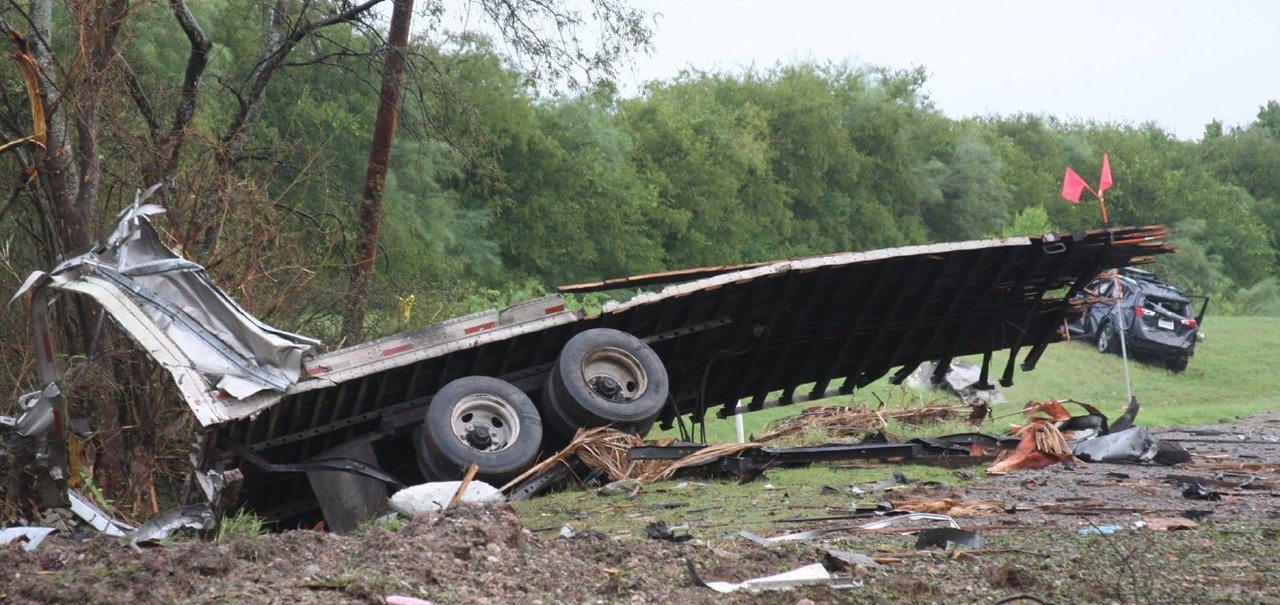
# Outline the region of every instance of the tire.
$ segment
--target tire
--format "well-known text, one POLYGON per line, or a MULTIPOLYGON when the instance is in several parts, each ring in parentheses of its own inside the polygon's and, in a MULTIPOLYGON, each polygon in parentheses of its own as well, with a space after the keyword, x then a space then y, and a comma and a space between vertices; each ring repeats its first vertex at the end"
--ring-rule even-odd
POLYGON ((1116 348, 1116 336, 1114 331, 1110 322, 1102 322, 1099 327, 1096 336, 1097 351, 1103 354, 1114 353, 1116 348))
POLYGON ((418 469, 426 482, 446 481, 457 477, 452 477, 441 465, 439 461, 426 444, 426 427, 424 422, 414 431, 413 440, 418 469))
POLYGON ((552 371, 548 375, 548 379, 543 394, 541 411, 545 422, 544 431, 544 444, 548 451, 559 451, 570 443, 578 428, 585 426, 578 421, 568 417, 564 406, 561 402, 562 396, 556 394, 557 389, 553 385, 556 372, 552 371))
POLYGON ((544 404, 547 420, 560 435, 572 435, 578 428, 610 425, 618 429, 641 435, 647 434, 666 403, 669 392, 668 375, 659 357, 649 346, 634 336, 617 330, 598 328, 581 332, 566 343, 549 375, 544 404))
POLYGON ((1171 371, 1175 373, 1180 373, 1186 369, 1189 361, 1187 357, 1177 357, 1166 360, 1166 367, 1171 371))
POLYGON ((531 467, 537 459, 543 436, 543 425, 537 409, 527 395, 509 383, 495 378, 480 376, 471 376, 452 381, 435 394, 428 408, 425 420, 415 437, 419 468, 429 480, 451 480, 461 478, 473 463, 478 465, 477 478, 496 484, 505 483, 531 467))

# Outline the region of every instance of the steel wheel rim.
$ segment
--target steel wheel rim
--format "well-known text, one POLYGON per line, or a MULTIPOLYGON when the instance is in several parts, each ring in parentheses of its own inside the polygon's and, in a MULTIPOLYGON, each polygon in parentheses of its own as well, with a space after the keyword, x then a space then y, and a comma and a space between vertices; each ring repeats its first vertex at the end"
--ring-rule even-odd
POLYGON ((495 395, 482 393, 468 396, 460 401, 454 408, 450 417, 452 432, 462 444, 477 451, 496 452, 507 448, 518 439, 520 432, 520 421, 515 409, 505 400, 495 395), (492 444, 487 447, 479 446, 473 442, 474 436, 482 427, 489 436, 492 444))
POLYGON ((622 349, 614 347, 601 347, 590 352, 585 358, 582 365, 582 374, 585 382, 592 391, 604 399, 618 403, 629 403, 641 397, 647 388, 647 375, 640 361, 632 354, 622 349))
POLYGON ((1099 331, 1097 342, 1097 348, 1099 352, 1104 353, 1110 349, 1110 327, 1108 326, 1099 331))

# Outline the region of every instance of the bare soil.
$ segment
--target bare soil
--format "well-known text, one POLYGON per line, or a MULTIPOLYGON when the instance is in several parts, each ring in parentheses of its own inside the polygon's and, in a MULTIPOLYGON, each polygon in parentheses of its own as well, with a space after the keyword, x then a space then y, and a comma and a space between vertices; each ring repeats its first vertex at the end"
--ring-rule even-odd
MULTIPOLYGON (((1280 543, 1280 416, 1279 412, 1219 425, 1158 433, 1162 438, 1179 440, 1194 454, 1194 462, 1183 466, 1075 464, 982 478, 956 487, 909 486, 893 496, 1000 502, 997 511, 957 519, 985 539, 983 548, 915 551, 915 537, 898 533, 834 532, 821 540, 792 542, 766 547, 738 537, 732 529, 683 543, 592 535, 585 531, 570 539, 525 527, 508 506, 462 506, 444 515, 423 515, 394 532, 375 525, 351 535, 304 531, 238 538, 226 543, 180 541, 138 550, 111 538, 55 535, 31 553, 14 546, 0 548, 0 603, 384 603, 389 595, 415 596, 436 603, 824 603, 828 602, 927 603, 1154 603, 1195 602, 1280 603, 1280 543), (821 561, 833 572, 862 581, 861 587, 842 589, 814 585, 784 592, 720 594, 697 584, 688 572, 691 565, 703 579, 738 581, 785 571, 821 561), (864 567, 839 564, 824 555, 832 547, 877 557, 881 565, 864 567), (1196 527, 1178 531, 1154 531, 1152 519, 1198 519, 1196 527), (1218 500, 1189 500, 1183 492, 1192 482, 1220 495, 1218 500)), ((864 521, 833 520, 780 526, 770 535, 823 527, 850 527, 864 521)))

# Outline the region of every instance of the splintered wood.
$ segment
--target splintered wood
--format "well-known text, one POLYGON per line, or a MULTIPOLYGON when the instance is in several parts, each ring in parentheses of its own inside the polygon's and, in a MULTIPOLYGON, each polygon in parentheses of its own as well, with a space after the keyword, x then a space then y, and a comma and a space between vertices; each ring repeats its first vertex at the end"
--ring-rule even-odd
POLYGON ((943 422, 960 418, 972 409, 967 405, 934 405, 916 408, 896 409, 873 409, 857 406, 831 406, 812 406, 799 414, 778 419, 768 425, 765 433, 757 437, 756 441, 767 442, 789 436, 800 436, 810 430, 820 430, 832 437, 860 437, 871 431, 886 428, 890 420, 907 425, 918 425, 943 422))
POLYGON ((505 491, 532 477, 539 476, 575 456, 588 467, 603 472, 613 480, 634 479, 644 484, 670 479, 679 469, 695 466, 763 446, 760 442, 724 444, 709 446, 679 460, 630 460, 629 455, 631 448, 643 445, 642 439, 638 436, 608 427, 580 428, 572 441, 563 449, 530 469, 501 488, 505 491))

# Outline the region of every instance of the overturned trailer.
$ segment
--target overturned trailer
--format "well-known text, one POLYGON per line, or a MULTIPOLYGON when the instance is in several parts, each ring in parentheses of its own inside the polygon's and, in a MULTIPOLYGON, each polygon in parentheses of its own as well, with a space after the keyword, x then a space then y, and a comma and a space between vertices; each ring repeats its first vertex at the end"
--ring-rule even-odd
POLYGON ((89 297, 171 376, 199 425, 187 497, 208 500, 222 510, 249 509, 279 527, 294 527, 324 518, 333 529, 346 529, 384 506, 388 486, 457 477, 474 462, 483 477, 498 481, 515 476, 583 426, 611 424, 642 433, 684 414, 701 421, 712 410, 722 416, 849 393, 891 372, 897 383, 928 359, 944 371, 955 356, 981 354, 980 388, 998 371, 1000 383, 1010 385, 1018 358, 1024 371, 1033 368, 1047 345, 1063 338, 1062 325, 1082 311, 1071 297, 1102 270, 1149 262, 1154 255, 1171 251, 1163 227, 1137 227, 917 246, 642 276, 562 288, 572 292, 660 286, 591 314, 567 308, 558 294, 319 354, 317 341, 268 327, 250 316, 214 285, 202 268, 167 249, 146 217, 162 209, 136 205, 123 212, 116 230, 97 248, 28 279, 42 390, 27 397, 27 415, 50 419, 44 463, 55 483, 65 489, 65 410, 47 308, 66 293, 89 297), (1001 369, 993 353, 1010 350, 1001 369))

